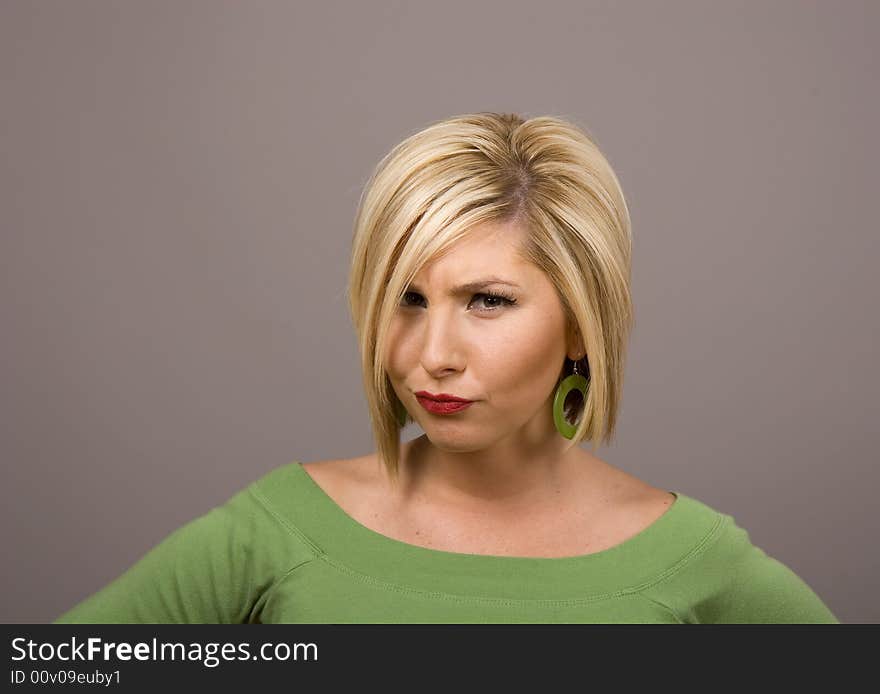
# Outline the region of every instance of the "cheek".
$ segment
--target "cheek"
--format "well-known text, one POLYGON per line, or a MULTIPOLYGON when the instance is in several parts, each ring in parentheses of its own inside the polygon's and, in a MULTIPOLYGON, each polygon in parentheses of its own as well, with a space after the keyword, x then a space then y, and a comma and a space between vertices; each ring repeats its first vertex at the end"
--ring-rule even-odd
POLYGON ((490 349, 481 350, 481 371, 490 381, 485 384, 500 397, 505 394, 516 396, 527 394, 531 397, 544 395, 543 391, 551 389, 556 382, 566 351, 564 331, 559 320, 549 317, 523 316, 523 320, 510 323, 504 330, 493 336, 490 349))
MULTIPOLYGON (((517 397, 527 394, 531 397, 554 386, 566 353, 564 327, 564 318, 561 314, 519 309, 517 314, 505 319, 495 319, 471 324, 469 333, 467 328, 461 329, 468 365, 491 399, 502 399, 508 396, 517 397)), ((419 344, 417 327, 400 314, 393 316, 389 326, 384 367, 392 380, 403 380, 419 361, 419 344)))
POLYGON ((407 367, 408 359, 408 354, 411 350, 411 331, 407 331, 406 321, 395 315, 390 322, 387 337, 387 348, 385 354, 385 369, 392 378, 399 378, 403 376, 407 367))

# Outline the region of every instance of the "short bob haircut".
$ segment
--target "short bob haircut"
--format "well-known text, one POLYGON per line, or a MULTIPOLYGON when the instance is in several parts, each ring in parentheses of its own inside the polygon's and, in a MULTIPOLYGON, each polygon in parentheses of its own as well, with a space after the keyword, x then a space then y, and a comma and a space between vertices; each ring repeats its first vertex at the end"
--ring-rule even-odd
MULTIPOLYGON (((569 120, 549 115, 525 119, 517 114, 485 112, 454 116, 430 124, 393 147, 377 165, 362 192, 355 218, 348 291, 349 307, 357 335, 365 390, 379 457, 393 481, 398 479, 401 428, 409 419, 384 369, 390 320, 420 267, 441 255, 479 223, 524 223, 529 235, 521 256, 545 272, 558 292, 569 327, 580 340, 585 352, 578 371, 589 378, 588 392, 576 430, 565 450, 587 439, 595 446, 613 439, 621 397, 627 341, 634 320, 631 293, 631 230, 629 213, 618 179, 591 136, 569 120)), ((564 376, 567 357, 560 366, 560 377, 564 376)))

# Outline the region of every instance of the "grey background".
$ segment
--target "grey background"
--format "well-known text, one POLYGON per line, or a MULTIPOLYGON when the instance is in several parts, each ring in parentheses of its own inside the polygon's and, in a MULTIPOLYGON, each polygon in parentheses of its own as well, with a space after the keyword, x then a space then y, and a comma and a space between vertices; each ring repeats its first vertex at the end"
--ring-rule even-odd
POLYGON ((633 217, 635 322, 617 441, 598 455, 657 486, 686 493, 736 518, 756 544, 794 569, 844 622, 878 622, 877 481, 877 234, 878 2, 713 2, 121 2, 4 1, 0 8, 0 157, 2 425, 4 586, 0 618, 6 622, 47 622, 114 578, 170 532, 278 465, 374 451, 344 294, 353 217, 359 192, 376 161, 394 144, 431 121, 463 112, 490 110, 571 117, 593 134, 620 177, 633 217))

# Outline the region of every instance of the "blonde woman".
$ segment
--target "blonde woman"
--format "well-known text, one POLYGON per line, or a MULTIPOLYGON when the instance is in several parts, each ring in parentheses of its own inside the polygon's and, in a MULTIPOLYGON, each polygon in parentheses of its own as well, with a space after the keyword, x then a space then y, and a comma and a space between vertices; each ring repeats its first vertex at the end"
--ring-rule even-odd
POLYGON ((359 458, 290 463, 274 469, 219 506, 175 531, 115 581, 58 618, 57 622, 331 622, 564 622, 568 623, 839 622, 819 598, 790 568, 756 548, 732 518, 682 493, 657 488, 597 458, 596 446, 612 441, 621 400, 627 341, 632 326, 630 217, 618 179, 590 135, 562 118, 477 112, 436 122, 404 139, 381 160, 362 194, 355 222, 348 293, 377 451, 359 458), (401 444, 401 427, 415 421, 425 434, 401 444))

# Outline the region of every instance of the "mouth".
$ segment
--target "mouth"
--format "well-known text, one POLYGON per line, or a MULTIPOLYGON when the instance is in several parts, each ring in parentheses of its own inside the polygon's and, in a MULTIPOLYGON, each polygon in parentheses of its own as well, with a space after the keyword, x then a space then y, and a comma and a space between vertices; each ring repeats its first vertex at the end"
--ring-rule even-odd
POLYGON ((473 401, 453 395, 444 393, 438 394, 434 394, 427 391, 419 391, 414 393, 418 399, 425 399, 437 402, 462 403, 471 403, 473 401))
POLYGON ((433 414, 442 415, 447 415, 456 413, 470 407, 474 401, 458 400, 436 400, 419 395, 417 395, 417 399, 420 405, 427 411, 433 414))

